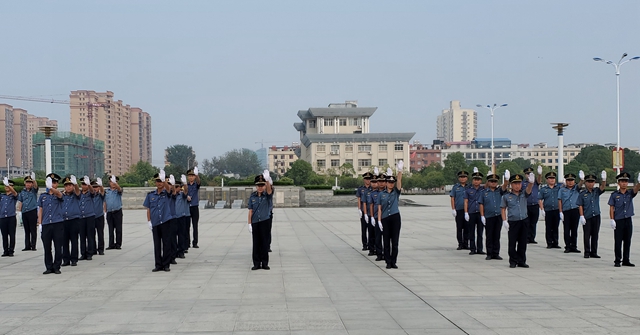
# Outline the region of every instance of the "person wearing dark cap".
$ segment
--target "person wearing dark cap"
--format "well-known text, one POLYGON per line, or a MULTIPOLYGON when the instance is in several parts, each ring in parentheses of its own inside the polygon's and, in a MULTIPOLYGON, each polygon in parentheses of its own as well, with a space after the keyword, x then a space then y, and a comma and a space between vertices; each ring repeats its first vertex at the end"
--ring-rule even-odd
POLYGON ((43 273, 44 275, 52 273, 61 274, 60 268, 62 261, 63 236, 64 231, 62 211, 63 197, 62 193, 57 189, 60 176, 54 173, 50 173, 46 177, 45 181, 46 189, 44 193, 40 195, 38 202, 38 229, 41 234, 44 252, 44 261, 46 269, 43 273))
POLYGON ((594 187, 597 177, 593 174, 588 174, 585 178, 585 188, 581 190, 578 200, 579 212, 580 216, 579 221, 583 228, 584 258, 601 258, 597 253, 599 231, 601 222, 600 209, 600 195, 604 193, 606 184, 606 171, 602 170, 601 175, 602 180, 599 188, 594 187))
POLYGON ((98 177, 95 181, 91 182, 91 187, 94 189, 93 206, 95 218, 94 225, 95 229, 94 238, 95 243, 94 254, 104 255, 105 246, 104 237, 104 228, 105 224, 104 211, 104 207, 105 191, 103 185, 102 179, 98 177))
POLYGON ((190 218, 191 224, 193 228, 193 233, 192 248, 199 248, 198 243, 198 234, 199 212, 199 191, 201 183, 197 166, 192 169, 187 171, 187 175, 188 181, 187 185, 188 191, 188 200, 190 208, 190 218))
MULTIPOLYGON (((580 185, 576 185, 575 181, 576 175, 571 173, 564 175, 565 185, 559 189, 558 194, 559 207, 561 211, 560 216, 561 221, 563 221, 564 231, 565 253, 581 253, 577 248, 577 239, 579 220, 578 198, 580 191, 580 185)), ((581 179, 584 175, 584 172, 580 171, 581 179)))
POLYGON ((0 194, 0 231, 2 235, 3 249, 2 257, 13 257, 14 255, 17 223, 16 216, 16 204, 18 200, 18 195, 13 187, 14 183, 7 178, 9 177, 3 177, 3 183, 5 187, 5 194, 0 194))
POLYGON ((375 166, 374 174, 371 174, 370 187, 364 191, 364 196, 363 205, 364 203, 363 211, 367 228, 367 242, 368 256, 376 256, 375 243, 375 220, 374 213, 372 209, 373 205, 372 201, 371 194, 377 186, 372 183, 375 177, 375 172, 378 169, 375 166))
POLYGON ((464 217, 467 224, 467 229, 469 232, 470 250, 469 254, 472 255, 477 254, 484 255, 483 248, 483 241, 484 225, 481 219, 479 204, 479 200, 485 188, 481 185, 484 175, 474 167, 474 171, 472 175, 472 183, 471 187, 467 188, 464 194, 464 217), (476 240, 476 231, 477 233, 477 243, 476 240))
POLYGON ((502 197, 506 192, 509 179, 505 179, 501 187, 498 187, 499 176, 495 174, 491 174, 487 176, 487 183, 478 201, 482 224, 486 227, 486 247, 487 253, 486 260, 502 260, 500 254, 500 238, 502 225, 501 214, 501 205, 502 197))
POLYGON ((187 178, 185 175, 181 175, 180 181, 176 181, 177 185, 175 192, 176 201, 175 199, 176 220, 178 224, 177 241, 177 258, 185 258, 184 251, 188 248, 189 240, 187 235, 189 227, 190 207, 187 198, 187 178))
POLYGON ((369 213, 373 214, 370 218, 375 230, 374 232, 375 236, 375 251, 376 257, 375 261, 380 261, 384 259, 384 251, 382 241, 383 237, 382 226, 377 224, 378 212, 377 200, 381 192, 383 192, 386 187, 386 180, 384 176, 380 174, 376 167, 373 173, 378 172, 372 177, 371 183, 373 191, 369 195, 369 199, 368 203, 371 204, 369 213))
POLYGON ((564 185, 556 183, 556 172, 549 172, 545 175, 546 185, 539 189, 539 206, 541 210, 541 214, 545 221, 545 237, 547 245, 546 249, 557 248, 561 248, 559 245, 559 236, 558 232, 560 219, 558 203, 558 195, 559 189, 564 185))
POLYGON ((369 224, 367 219, 368 217, 366 210, 366 195, 371 189, 371 180, 373 175, 368 171, 363 174, 363 185, 359 186, 356 191, 356 195, 358 207, 360 222, 361 229, 362 251, 369 250, 369 241, 367 237, 368 229, 369 224))
POLYGON ((396 165, 397 177, 393 176, 393 172, 390 167, 387 170, 386 184, 387 188, 380 193, 377 200, 378 212, 378 223, 382 228, 384 243, 384 257, 387 269, 397 269, 398 244, 401 227, 401 218, 398 207, 402 186, 402 173, 404 164, 401 159, 396 165))
POLYGON ((75 175, 71 175, 65 178, 63 184, 64 185, 62 210, 64 231, 63 246, 63 253, 62 257, 63 261, 62 266, 76 266, 78 259, 79 222, 80 214, 79 204, 80 198, 80 190, 75 175))
POLYGON ((172 218, 165 223, 169 225, 170 259, 170 264, 177 264, 176 259, 178 252, 177 246, 178 232, 178 222, 176 210, 176 204, 178 188, 178 182, 173 175, 169 175, 169 177, 164 179, 167 184, 168 182, 169 188, 167 191, 169 192, 169 207, 170 213, 172 218))
POLYGON ((122 243, 123 216, 122 207, 122 195, 123 191, 118 182, 120 178, 112 174, 109 180, 109 188, 105 190, 105 199, 106 215, 108 227, 109 242, 108 245, 107 250, 116 249, 121 249, 122 243))
POLYGON ((469 173, 463 170, 457 173, 458 181, 453 187, 450 192, 452 214, 456 223, 456 234, 458 245, 457 250, 462 250, 469 249, 469 233, 467 227, 467 223, 464 216, 464 197, 466 189, 470 187, 467 183, 469 173))
POLYGON ((635 266, 630 260, 630 246, 633 229, 632 220, 634 213, 633 199, 640 190, 640 172, 638 175, 635 186, 631 189, 628 188, 628 182, 631 176, 628 172, 622 172, 616 176, 619 189, 612 193, 608 201, 610 220, 610 224, 614 232, 614 250, 615 256, 614 267, 627 266, 635 266))
POLYGON ((253 247, 252 254, 253 266, 251 270, 263 269, 267 270, 271 269, 268 265, 269 261, 269 222, 271 219, 270 209, 272 200, 272 196, 271 178, 268 170, 265 170, 262 175, 258 175, 253 179, 256 186, 256 191, 251 194, 248 201, 248 229, 252 236, 253 247))
POLYGON ((503 195, 501 206, 501 214, 503 222, 503 226, 508 232, 509 260, 510 268, 521 267, 528 268, 529 266, 526 262, 527 234, 527 202, 526 198, 530 196, 535 177, 530 173, 528 177, 529 183, 526 189, 522 191, 522 182, 524 178, 521 174, 517 174, 508 178, 511 185, 511 190, 503 195))
POLYGON ((29 176, 24 177, 24 187, 18 196, 18 208, 17 206, 18 215, 22 218, 24 233, 25 231, 25 246, 22 251, 36 251, 37 235, 37 209, 38 187, 35 177, 35 173, 32 172, 29 176))
POLYGON ((84 176, 81 183, 81 191, 79 203, 79 207, 80 215, 79 220, 80 250, 80 260, 92 260, 95 248, 95 215, 93 199, 95 195, 95 192, 91 184, 88 176, 84 176))
MULTIPOLYGON (((536 239, 537 223, 539 219, 539 214, 540 212, 538 200, 539 200, 539 186, 542 181, 542 172, 543 170, 541 164, 537 168, 538 175, 534 179, 534 184, 532 190, 531 196, 527 197, 528 223, 528 232, 527 243, 537 244, 536 239)), ((528 175, 534 173, 533 167, 528 167, 523 170, 525 179, 522 183, 522 188, 526 189, 528 185, 528 175)))
POLYGON ((152 231, 154 247, 154 257, 155 265, 152 272, 164 271, 169 273, 171 258, 171 243, 170 239, 171 233, 171 228, 168 223, 172 218, 170 210, 170 186, 165 180, 165 174, 164 170, 160 170, 160 172, 154 175, 156 190, 149 192, 146 196, 143 205, 147 210, 147 217, 149 229, 152 231))

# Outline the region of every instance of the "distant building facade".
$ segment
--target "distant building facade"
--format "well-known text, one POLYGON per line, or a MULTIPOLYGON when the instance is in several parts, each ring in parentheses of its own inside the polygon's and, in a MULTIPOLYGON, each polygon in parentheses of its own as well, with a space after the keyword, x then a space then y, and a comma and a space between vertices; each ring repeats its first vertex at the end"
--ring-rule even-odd
POLYGON ((477 115, 475 110, 471 109, 465 109, 461 108, 460 101, 454 101, 450 101, 450 105, 449 109, 445 109, 437 118, 437 139, 447 142, 472 141, 477 135, 477 115))
POLYGON ((279 147, 274 145, 268 148, 268 169, 276 174, 280 176, 284 175, 291 167, 298 158, 296 151, 300 150, 300 145, 284 146, 279 147))
POLYGON ((414 141, 414 143, 410 145, 410 166, 411 170, 415 171, 419 171, 433 163, 441 164, 441 152, 440 147, 435 145, 431 148, 423 145, 417 141, 414 141))
POLYGON ((269 167, 269 161, 267 152, 267 148, 262 147, 262 148, 255 150, 255 152, 257 156, 260 163, 262 169, 268 169, 272 171, 269 167))
MULTIPOLYGON (((62 176, 73 174, 80 177, 87 175, 91 178, 99 177, 105 175, 104 164, 104 141, 93 139, 91 146, 89 138, 83 135, 66 132, 55 132, 51 135, 52 159, 52 171, 62 176)), ((33 137, 34 149, 33 147, 34 166, 34 170, 45 171, 45 137, 43 133, 36 133, 33 137)))

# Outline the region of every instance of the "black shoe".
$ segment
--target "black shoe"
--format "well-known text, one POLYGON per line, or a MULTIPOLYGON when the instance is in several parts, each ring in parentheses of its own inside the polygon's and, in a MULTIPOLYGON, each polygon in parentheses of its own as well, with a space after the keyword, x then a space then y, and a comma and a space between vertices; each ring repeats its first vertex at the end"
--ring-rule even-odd
POLYGON ((377 256, 375 260, 376 261, 382 261, 384 258, 380 256, 377 256))
POLYGON ((622 266, 635 267, 635 264, 628 262, 624 262, 623 261, 622 266))
POLYGON ((54 272, 56 274, 61 274, 61 271, 59 269, 55 269, 54 272))
POLYGON ((184 254, 180 254, 176 257, 183 259, 185 258, 184 254))
POLYGON ((10 257, 14 257, 14 255, 15 254, 11 253, 7 256, 10 257))
POLYGON ((172 260, 171 259, 170 264, 174 264, 174 265, 178 263, 174 260, 172 260))
POLYGON ((262 267, 256 266, 254 266, 250 269, 253 270, 257 270, 261 268, 262 267))
POLYGON ((37 251, 37 248, 33 247, 35 248, 30 249, 33 251, 37 251))
POLYGON ((364 251, 368 250, 368 247, 364 247, 363 246, 362 251, 364 251))
POLYGON ((552 248, 556 249, 560 249, 562 248, 558 245, 554 245, 553 247, 552 245, 552 248))
POLYGON ((153 272, 157 272, 163 270, 162 268, 155 268, 151 271, 153 272))
POLYGON ((463 250, 463 248, 459 246, 459 248, 458 246, 456 250, 463 250))
POLYGON ((110 246, 106 248, 106 250, 110 250, 117 249, 113 246, 110 246))
POLYGON ((527 242, 530 244, 537 244, 539 243, 534 240, 527 242))
POLYGON ((516 266, 516 264, 512 263, 510 264, 510 268, 515 268, 516 266))
POLYGON ((199 248, 199 246, 194 244, 192 247, 195 248, 199 248))
POLYGON ((386 268, 387 269, 391 269, 391 264, 387 263, 386 268))
POLYGON ((262 269, 266 270, 270 270, 270 267, 268 265, 264 265, 263 264, 262 269))
POLYGON ((550 249, 554 247, 549 245, 545 248, 547 249, 550 249))
POLYGON ((398 269, 398 267, 394 262, 391 266, 392 268, 397 269, 398 269))
POLYGON ((104 252, 102 251, 98 251, 99 256, 100 255, 104 255, 104 252))
POLYGON ((487 260, 491 260, 492 258, 492 256, 488 255, 487 255, 485 259, 487 260))
POLYGON ((596 254, 590 254, 590 257, 593 258, 600 258, 602 257, 596 254))
POLYGON ((120 246, 116 246, 115 249, 117 250, 121 250, 121 247, 120 246))
POLYGON ((271 248, 270 250, 269 248, 268 252, 272 252, 271 248))
POLYGON ((10 254, 4 253, 0 256, 1 257, 8 257, 9 255, 10 254))
POLYGON ((71 262, 71 266, 77 266, 77 262, 71 262))
POLYGON ((565 249, 564 252, 565 253, 569 253, 572 252, 568 249, 565 249))
POLYGON ((590 255, 585 253, 584 256, 584 258, 588 258, 586 259, 590 258, 590 255))
POLYGON ((475 251, 471 251, 470 250, 469 255, 474 255, 477 253, 475 251))
POLYGON ((164 272, 170 272, 170 267, 168 266, 164 268, 164 272))
POLYGON ((44 275, 50 274, 55 272, 52 270, 47 270, 43 272, 43 276, 44 275))
POLYGON ((519 262, 518 267, 529 268, 529 265, 525 263, 520 263, 519 262))
POLYGON ((581 251, 577 249, 573 249, 569 251, 572 253, 581 253, 581 251))
POLYGON ((25 248, 20 251, 31 251, 31 248, 25 248))
POLYGON ((86 259, 87 258, 83 255, 81 255, 78 259, 78 261, 81 261, 86 259))
POLYGON ((97 255, 98 253, 98 251, 95 251, 94 250, 93 255, 97 255))
POLYGON ((476 251, 476 254, 481 255, 486 255, 486 253, 482 251, 478 251, 477 253, 476 251))
POLYGON ((502 260, 504 259, 500 256, 492 256, 492 259, 497 260, 502 260))
POLYGON ((70 264, 70 262, 63 262, 61 266, 69 266, 70 264))
POLYGON ((92 256, 88 256, 87 255, 86 260, 92 260, 92 256))
POLYGON ((621 266, 620 263, 616 263, 615 262, 614 267, 620 267, 621 266))
POLYGON ((188 254, 188 250, 187 250, 182 251, 186 254, 187 252, 188 254))
POLYGON ((371 256, 375 256, 376 254, 372 251, 368 251, 370 252, 366 255, 371 256))

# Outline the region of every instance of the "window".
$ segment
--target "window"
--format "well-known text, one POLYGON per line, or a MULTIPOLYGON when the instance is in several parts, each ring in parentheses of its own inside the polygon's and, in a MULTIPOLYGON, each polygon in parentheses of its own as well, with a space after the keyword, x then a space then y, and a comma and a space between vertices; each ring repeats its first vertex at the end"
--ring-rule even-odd
POLYGON ((334 124, 334 120, 332 119, 324 119, 324 126, 333 126, 334 124))
POLYGON ((364 144, 362 145, 358 145, 358 152, 370 152, 371 150, 371 145, 368 145, 364 144))
POLYGON ((308 121, 309 123, 309 128, 316 128, 316 120, 310 120, 308 121))
POLYGON ((353 145, 346 145, 345 147, 345 151, 348 152, 353 152, 353 145))
POLYGON ((360 126, 360 119, 358 118, 350 118, 349 121, 349 125, 352 126, 360 126))
POLYGON ((331 145, 331 150, 332 152, 336 152, 339 151, 340 146, 338 145, 331 145))
POLYGON ((332 159, 331 162, 331 167, 339 167, 340 165, 340 160, 338 159, 332 159))
POLYGON ((317 151, 320 152, 324 152, 325 150, 325 145, 317 145, 317 151))
POLYGON ((351 159, 346 159, 345 162, 345 164, 351 164, 349 165, 353 166, 353 160, 351 159))
POLYGON ((388 161, 387 159, 379 159, 378 162, 378 166, 382 167, 387 165, 388 161))
POLYGON ((386 152, 387 150, 387 145, 385 144, 380 144, 378 147, 378 152, 386 152))
POLYGON ((340 120, 339 118, 339 126, 346 126, 347 124, 347 119, 345 119, 341 118, 340 120))
POLYGON ((324 164, 326 164, 325 160, 317 160, 317 168, 319 169, 323 169, 327 166, 324 164))
POLYGON ((293 155, 289 155, 289 159, 293 159, 293 155))
POLYGON ((371 159, 358 159, 358 168, 367 167, 371 166, 371 159))
POLYGON ((396 143, 394 146, 394 150, 397 151, 403 151, 403 144, 401 143, 396 143))

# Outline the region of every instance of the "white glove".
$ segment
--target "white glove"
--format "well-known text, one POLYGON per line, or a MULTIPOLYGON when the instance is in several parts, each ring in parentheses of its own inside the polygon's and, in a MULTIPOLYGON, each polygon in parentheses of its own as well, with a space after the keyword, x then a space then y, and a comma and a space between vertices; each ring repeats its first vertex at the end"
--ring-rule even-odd
POLYGON ((397 168, 397 171, 402 171, 404 166, 404 164, 403 160, 399 160, 401 161, 398 161, 396 168, 397 168))
POLYGON ((252 233, 252 224, 248 224, 248 230, 251 235, 252 233))
POLYGON ((171 185, 175 185, 175 177, 171 174, 169 177, 169 184, 171 185))
POLYGON ((388 168, 387 169, 386 175, 388 176, 392 176, 393 174, 393 172, 391 168, 390 167, 388 168))
POLYGON ((528 176, 528 182, 530 183, 534 183, 535 181, 535 177, 533 173, 529 173, 528 176))
POLYGON ((379 170, 377 166, 375 167, 374 168, 374 174, 377 175, 379 174, 379 170))
POLYGON ((90 185, 90 180, 88 176, 84 176, 83 181, 85 185, 90 185))
POLYGON ((181 181, 183 184, 187 184, 187 178, 183 173, 181 176, 181 181))
POLYGON ((456 217, 457 213, 457 211, 456 210, 452 210, 452 214, 454 218, 456 217))
POLYGON ((376 223, 375 218, 371 217, 370 220, 371 225, 372 225, 374 228, 376 223))
POLYGON ((638 174, 637 180, 640 184, 640 171, 638 174))
POLYGON ((616 221, 612 219, 611 221, 610 219, 610 222, 611 228, 615 230, 616 228, 616 221))
POLYGON ((77 180, 75 175, 71 175, 70 178, 70 180, 73 185, 77 185, 77 180))
POLYGON ((501 223, 503 224, 503 228, 507 230, 508 232, 509 228, 509 224, 508 221, 505 220, 501 223))
POLYGON ((117 180, 115 175, 111 175, 110 180, 112 183, 117 183, 117 180))
POLYGON ((543 171, 543 169, 541 165, 539 165, 537 169, 538 174, 541 175, 543 171))
POLYGON ((464 215, 465 221, 467 221, 467 223, 470 219, 469 214, 465 212, 464 215))
POLYGON ((31 178, 31 179, 35 180, 36 179, 36 175, 35 172, 31 172, 30 176, 31 178))
POLYGON ((3 183, 5 186, 9 186, 9 184, 8 177, 4 177, 3 179, 3 183))
POLYGON ((478 168, 476 167, 473 168, 473 173, 477 173, 478 172, 478 168))
POLYGON ((362 218, 363 217, 363 213, 362 210, 358 209, 359 213, 359 217, 362 218))
POLYGON ((262 175, 263 175, 264 180, 268 182, 270 178, 270 175, 268 170, 264 170, 262 175))
POLYGON ((197 166, 195 167, 194 167, 193 171, 196 176, 199 174, 197 166))
POLYGON ((585 176, 584 172, 585 171, 581 170, 579 172, 579 178, 582 180, 584 180, 585 176))
POLYGON ((580 216, 579 221, 580 224, 584 226, 586 224, 586 220, 584 216, 580 216))
POLYGON ((366 214, 364 214, 364 216, 365 222, 369 222, 369 216, 366 214))
POLYGON ((52 179, 49 177, 47 177, 45 181, 45 184, 46 188, 51 189, 52 187, 52 179))
POLYGON ((542 218, 545 218, 546 214, 545 210, 541 209, 540 210, 540 214, 542 218))
POLYGON ((161 181, 163 182, 165 181, 166 175, 165 171, 162 168, 159 172, 159 179, 163 180, 161 181))
POLYGON ((559 214, 561 222, 562 221, 564 221, 564 216, 563 212, 560 212, 559 214))
POLYGON ((510 177, 510 172, 507 168, 507 170, 505 170, 504 175, 505 180, 507 180, 508 181, 510 177))
POLYGON ((485 216, 481 216, 481 221, 483 225, 486 225, 486 220, 485 216))
POLYGON ((383 229, 383 226, 381 222, 382 221, 378 221, 378 225, 382 233, 383 229))
POLYGON ((41 224, 39 225, 38 226, 38 233, 40 233, 41 235, 42 231, 42 224, 41 224))
POLYGON ((96 182, 99 186, 103 186, 102 179, 99 177, 96 178, 96 182))
POLYGON ((607 174, 605 170, 604 169, 601 173, 602 182, 603 181, 605 181, 606 183, 607 178, 607 174))
POLYGON ((148 221, 148 226, 151 231, 153 231, 153 226, 151 222, 152 221, 148 221))

